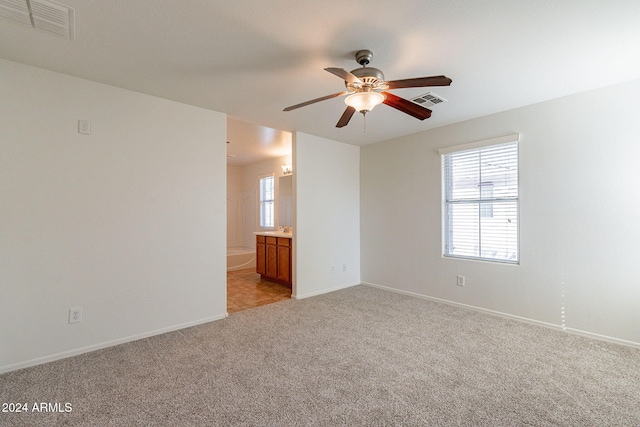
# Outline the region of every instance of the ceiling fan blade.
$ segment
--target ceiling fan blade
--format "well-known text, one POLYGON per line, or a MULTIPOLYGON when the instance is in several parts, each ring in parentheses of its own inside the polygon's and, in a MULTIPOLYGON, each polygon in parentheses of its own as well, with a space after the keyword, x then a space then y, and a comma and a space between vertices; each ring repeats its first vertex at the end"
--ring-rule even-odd
POLYGON ((348 106, 339 120, 336 126, 337 128, 341 128, 347 125, 355 112, 355 108, 348 106))
POLYGON ((343 91, 337 93, 318 98, 311 100, 298 104, 291 106, 287 107, 282 111, 290 111, 296 109, 315 103, 344 95, 348 93, 347 91, 343 91))
POLYGON ((439 76, 421 77, 417 78, 405 79, 390 81, 385 83, 389 85, 388 89, 419 87, 442 86, 448 86, 452 83, 451 79, 443 75, 439 76))
POLYGON ((396 109, 412 116, 420 120, 428 119, 431 115, 431 110, 409 101, 405 99, 388 92, 381 92, 386 97, 383 103, 396 109))
POLYGON ((362 81, 357 77, 351 73, 341 68, 329 67, 331 68, 325 68, 325 70, 341 78, 347 82, 354 84, 352 83, 362 84, 362 81))

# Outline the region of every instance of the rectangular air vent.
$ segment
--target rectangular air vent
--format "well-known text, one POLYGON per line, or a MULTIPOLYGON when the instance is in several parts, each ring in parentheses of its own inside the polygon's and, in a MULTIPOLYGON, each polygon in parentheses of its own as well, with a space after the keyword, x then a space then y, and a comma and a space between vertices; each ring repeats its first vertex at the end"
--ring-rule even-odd
POLYGON ((29 9, 25 0, 0 0, 0 17, 6 18, 27 25, 31 25, 29 9))
POLYGON ((429 92, 425 94, 411 99, 411 101, 422 106, 426 107, 430 107, 443 102, 446 102, 447 100, 437 95, 432 92, 429 92))
POLYGON ((74 9, 54 2, 49 0, 0 0, 0 17, 6 18, 32 27, 36 29, 57 35, 73 41, 74 35, 74 9))

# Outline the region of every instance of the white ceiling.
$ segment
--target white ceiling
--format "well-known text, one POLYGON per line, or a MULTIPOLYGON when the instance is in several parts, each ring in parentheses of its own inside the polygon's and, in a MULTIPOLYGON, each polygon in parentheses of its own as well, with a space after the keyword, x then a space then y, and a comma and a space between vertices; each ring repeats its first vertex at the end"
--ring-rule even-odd
POLYGON ((227 120, 227 164, 233 166, 243 166, 255 163, 270 158, 280 157, 290 155, 292 150, 292 133, 284 131, 234 119, 229 117, 227 120))
MULTIPOLYGON (((353 144, 362 145, 640 77, 640 1, 636 0, 400 0, 354 0, 348 1, 262 0, 60 0, 75 10, 75 40, 70 41, 4 19, 0 20, 0 57, 116 86, 226 113, 230 116, 229 139, 236 144, 243 142, 232 134, 281 134, 255 125, 286 131, 299 131, 353 144), (368 114, 365 133, 362 115, 355 115, 347 127, 340 129, 334 127, 345 107, 341 97, 288 112, 281 111, 286 106, 344 90, 343 81, 322 69, 326 67, 357 68, 353 55, 360 48, 375 52, 371 66, 381 69, 388 80, 444 74, 454 80, 451 86, 432 90, 449 101, 433 107, 433 117, 422 122, 382 104, 368 114), (233 129, 251 123, 248 129, 233 129)), ((429 89, 396 89, 394 93, 407 99, 424 93, 429 89)))

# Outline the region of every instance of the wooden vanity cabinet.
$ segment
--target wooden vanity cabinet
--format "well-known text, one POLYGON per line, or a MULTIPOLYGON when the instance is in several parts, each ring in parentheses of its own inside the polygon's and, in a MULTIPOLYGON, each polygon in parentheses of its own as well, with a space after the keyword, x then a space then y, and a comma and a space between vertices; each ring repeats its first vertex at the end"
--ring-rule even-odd
POLYGON ((277 278, 277 237, 266 237, 266 276, 270 278, 277 278))
POLYGON ((258 235, 256 241, 256 271, 265 279, 277 282, 288 286, 292 286, 291 253, 291 238, 281 237, 264 236, 258 235))
POLYGON ((277 243, 277 279, 291 286, 291 239, 279 237, 277 243))

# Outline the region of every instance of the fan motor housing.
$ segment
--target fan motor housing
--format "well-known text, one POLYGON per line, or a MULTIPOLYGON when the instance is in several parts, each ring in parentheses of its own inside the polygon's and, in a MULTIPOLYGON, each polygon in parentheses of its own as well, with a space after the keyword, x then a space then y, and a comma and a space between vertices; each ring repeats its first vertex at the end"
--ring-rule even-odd
POLYGON ((379 82, 384 82, 384 75, 382 71, 376 68, 370 67, 361 67, 363 68, 358 68, 351 71, 351 73, 357 77, 365 83, 369 83, 373 84, 379 82))
POLYGON ((384 83, 384 76, 381 70, 371 67, 363 67, 351 71, 351 74, 359 78, 363 85, 345 82, 347 89, 351 92, 374 91, 378 91, 381 89, 385 90, 384 83))

